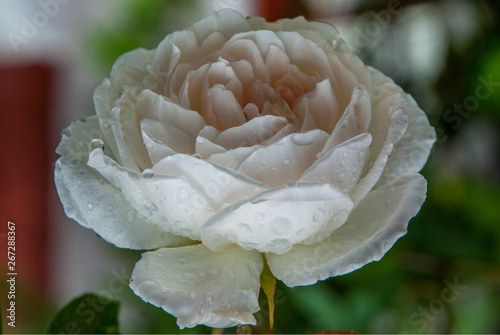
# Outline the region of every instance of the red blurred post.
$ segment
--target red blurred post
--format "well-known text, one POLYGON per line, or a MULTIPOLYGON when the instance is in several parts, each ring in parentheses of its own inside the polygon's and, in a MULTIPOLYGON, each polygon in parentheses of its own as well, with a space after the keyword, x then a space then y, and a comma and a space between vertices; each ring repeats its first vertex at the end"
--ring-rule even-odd
MULTIPOLYGON (((7 264, 7 225, 9 220, 15 223, 15 272, 17 272, 16 285, 18 289, 24 287, 41 293, 45 291, 47 274, 47 237, 48 217, 47 194, 52 172, 48 146, 48 137, 50 98, 53 79, 53 71, 51 67, 41 64, 24 65, 0 68, 0 203, 0 244, 1 278, 8 273, 7 264)), ((6 297, 6 292, 1 292, 3 301, 6 297)))
POLYGON ((290 18, 295 17, 301 15, 305 15, 305 9, 301 2, 302 1, 284 0, 258 0, 257 3, 257 15, 263 17, 268 21, 275 21, 282 18, 290 18))

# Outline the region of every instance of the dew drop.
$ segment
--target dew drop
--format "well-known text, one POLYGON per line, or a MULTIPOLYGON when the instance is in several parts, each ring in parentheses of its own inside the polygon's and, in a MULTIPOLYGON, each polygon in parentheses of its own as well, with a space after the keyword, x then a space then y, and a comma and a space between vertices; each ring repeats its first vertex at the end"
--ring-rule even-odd
POLYGON ((93 150, 98 148, 102 150, 104 150, 104 142, 100 139, 96 139, 98 138, 91 140, 89 144, 89 151, 93 151, 93 150))
POLYGON ((340 163, 340 166, 343 167, 346 165, 346 161, 344 160, 343 159, 340 163))
POLYGON ((70 130, 67 128, 66 128, 61 131, 61 135, 63 135, 69 137, 72 135, 71 130, 70 130))
POLYGON ((289 219, 285 218, 275 218, 271 223, 271 230, 274 234, 278 235, 282 235, 286 234, 290 231, 292 226, 292 222, 289 219))
POLYGON ((256 214, 255 217, 257 220, 261 221, 265 218, 264 217, 263 213, 260 213, 260 212, 256 214))
POLYGON ((149 207, 144 207, 143 210, 145 217, 151 217, 153 214, 151 210, 152 209, 147 208, 149 207))
POLYGON ((81 187, 82 183, 82 181, 80 180, 77 181, 77 186, 80 187, 81 187))
POLYGON ((318 223, 322 221, 324 216, 324 213, 320 210, 315 210, 313 214, 313 222, 318 223))
POLYGON ((158 211, 158 208, 156 204, 154 203, 152 203, 150 207, 152 211, 158 211))
POLYGON ((346 153, 348 152, 344 152, 343 154, 343 158, 346 158, 348 154, 346 153))
POLYGON ((312 134, 310 133, 296 133, 291 136, 291 142, 299 146, 306 146, 310 145, 314 142, 314 138, 312 134))
POLYGON ((244 232, 251 233, 254 231, 252 229, 248 224, 244 223, 240 223, 239 226, 244 232))
POLYGON ((145 169, 142 173, 142 177, 146 179, 149 179, 153 177, 154 175, 154 171, 150 169, 145 169))
POLYGON ((346 179, 346 175, 342 173, 338 175, 337 180, 338 183, 343 183, 346 179))
POLYGON ((78 161, 74 158, 71 158, 69 162, 69 163, 71 166, 75 166, 78 165, 78 161))
POLYGON ((319 159, 323 157, 324 155, 322 152, 319 152, 318 154, 317 152, 316 159, 319 159))
POLYGON ((94 207, 95 206, 91 203, 90 202, 87 206, 87 209, 90 211, 92 211, 94 207))
POLYGON ((285 160, 282 162, 283 166, 288 166, 290 164, 290 160, 285 160))
POLYGON ((83 116, 81 118, 80 116, 80 121, 84 123, 88 122, 87 121, 87 118, 83 116))
POLYGON ((181 201, 185 201, 189 198, 189 194, 190 194, 188 189, 186 188, 181 188, 178 192, 178 197, 181 201))

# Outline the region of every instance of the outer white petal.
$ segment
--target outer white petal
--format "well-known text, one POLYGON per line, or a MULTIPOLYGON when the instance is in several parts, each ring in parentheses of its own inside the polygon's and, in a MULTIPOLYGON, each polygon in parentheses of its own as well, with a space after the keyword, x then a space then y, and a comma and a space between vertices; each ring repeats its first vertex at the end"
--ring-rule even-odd
POLYGON ((371 112, 370 95, 364 86, 360 85, 352 91, 351 101, 341 117, 338 121, 322 151, 324 154, 343 142, 359 135, 367 132, 370 124, 371 116, 371 112))
POLYGON ((353 210, 345 224, 334 232, 326 239, 317 244, 309 245, 296 245, 285 255, 267 254, 266 257, 272 273, 290 287, 301 285, 311 285, 319 280, 323 280, 333 276, 343 275, 359 268, 370 262, 380 260, 383 256, 401 236, 406 233, 409 220, 418 213, 425 199, 426 187, 426 181, 421 175, 413 174, 404 177, 369 193, 358 206, 353 210))
MULTIPOLYGON (((392 114, 385 144, 379 152, 378 156, 375 161, 370 162, 368 166, 369 170, 362 178, 351 193, 351 196, 356 206, 363 198, 375 185, 379 180, 383 172, 389 158, 393 150, 394 143, 399 141, 407 129, 408 125, 408 117, 405 111, 401 109, 399 109, 392 114)), ((366 163, 365 165, 365 171, 366 169, 366 163)), ((373 145, 370 149, 372 150, 373 145)))
POLYGON ((98 86, 94 92, 94 101, 97 115, 104 135, 107 142, 115 157, 119 157, 117 145, 110 125, 111 111, 115 105, 115 101, 120 97, 123 88, 143 79, 147 76, 146 66, 151 63, 154 55, 154 50, 136 49, 123 55, 118 58, 113 67, 110 77, 103 80, 103 82, 98 86))
POLYGON ((202 194, 201 194, 187 181, 178 176, 156 174, 151 170, 144 170, 142 175, 136 172, 122 167, 108 157, 104 156, 102 150, 96 149, 90 153, 88 165, 94 168, 103 176, 121 190, 124 197, 138 213, 163 230, 178 235, 184 236, 195 240, 200 239, 201 227, 213 213, 213 209, 202 194))
POLYGON ((321 151, 329 135, 321 130, 317 129, 306 133, 295 133, 285 137, 280 140, 254 152, 240 165, 239 172, 259 181, 263 182, 272 187, 284 185, 288 182, 295 181, 310 167, 316 158, 317 153, 321 151))
POLYGON ((251 315, 259 310, 258 298, 260 286, 259 277, 263 267, 263 259, 258 252, 247 252, 234 245, 220 253, 214 253, 202 245, 195 245, 181 248, 163 248, 153 252, 144 253, 141 260, 137 263, 133 272, 130 286, 134 292, 145 301, 162 308, 167 312, 177 317, 177 323, 181 329, 185 327, 193 327, 199 324, 204 324, 210 327, 229 327, 241 324, 255 324, 257 320, 251 315))
POLYGON ((172 235, 152 224, 137 213, 122 195, 120 191, 111 185, 98 174, 86 165, 90 140, 105 139, 97 127, 98 123, 96 116, 87 119, 86 123, 79 121, 74 123, 63 132, 63 138, 57 150, 62 156, 56 163, 55 173, 54 177, 58 193, 67 216, 74 219, 83 226, 92 229, 107 241, 119 247, 135 249, 149 249, 164 246, 176 246, 191 243, 188 239, 172 235))
POLYGON ((269 190, 236 203, 213 216, 202 228, 202 243, 214 251, 220 251, 231 244, 236 243, 245 249, 282 254, 288 251, 296 243, 309 243, 314 242, 314 235, 325 230, 333 231, 344 223, 352 207, 352 202, 346 194, 331 184, 319 183, 299 183, 269 190))
POLYGON ((345 142, 331 150, 325 155, 319 159, 300 177, 299 182, 325 182, 333 184, 346 193, 350 193, 357 183, 362 171, 369 152, 369 146, 371 142, 371 134, 364 133, 345 142))
POLYGON ((234 171, 188 155, 177 154, 168 157, 160 161, 153 167, 153 171, 160 174, 177 176, 186 179, 194 189, 204 196, 213 208, 217 211, 228 205, 233 203, 241 199, 251 196, 268 188, 267 186, 234 171))

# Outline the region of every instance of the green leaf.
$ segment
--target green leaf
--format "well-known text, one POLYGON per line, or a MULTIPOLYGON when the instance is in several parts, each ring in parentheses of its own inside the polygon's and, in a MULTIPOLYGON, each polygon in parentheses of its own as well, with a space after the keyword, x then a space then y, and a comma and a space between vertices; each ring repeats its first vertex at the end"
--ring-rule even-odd
POLYGON ((59 312, 50 325, 48 332, 50 334, 74 334, 78 333, 97 334, 119 334, 118 316, 120 303, 94 294, 85 294, 72 301, 61 310, 59 312))
POLYGON ((274 297, 276 289, 276 279, 273 275, 266 261, 264 261, 264 268, 262 273, 260 277, 261 286, 268 300, 269 312, 269 320, 270 330, 272 331, 274 323, 274 307, 275 309, 274 301, 274 297))

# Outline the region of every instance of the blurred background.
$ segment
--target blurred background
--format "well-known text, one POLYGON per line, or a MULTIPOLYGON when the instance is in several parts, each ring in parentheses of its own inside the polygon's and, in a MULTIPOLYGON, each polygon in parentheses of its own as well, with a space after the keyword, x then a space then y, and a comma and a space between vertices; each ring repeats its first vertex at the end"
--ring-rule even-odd
MULTIPOLYGON (((271 20, 300 15, 335 25, 352 50, 367 64, 380 69, 413 96, 428 115, 437 132, 438 139, 423 173, 429 183, 427 199, 420 213, 410 222, 409 231, 382 259, 348 275, 329 279, 312 286, 290 289, 279 283, 276 296, 275 333, 307 333, 332 330, 354 331, 360 333, 500 333, 500 2, 480 0, 305 0, 301 1, 281 0, 120 0, 94 1, 58 0, 20 1, 0 0, 0 249, 0 300, 4 332, 40 333, 45 331, 58 309, 80 294, 91 291, 121 302, 120 325, 122 333, 179 333, 174 318, 153 306, 142 302, 127 286, 134 265, 140 258, 140 252, 117 249, 65 216, 55 190, 52 174, 61 130, 77 118, 94 114, 92 95, 94 88, 107 76, 115 59, 124 52, 138 47, 155 48, 166 34, 186 27, 215 10, 231 6, 245 15, 259 15, 271 20), (7 327, 5 318, 7 299, 7 224, 9 220, 16 223, 16 271, 16 328, 7 327)), ((263 298, 255 332, 268 332, 266 305, 263 298)), ((210 329, 200 326, 184 333, 208 333, 210 329)))

